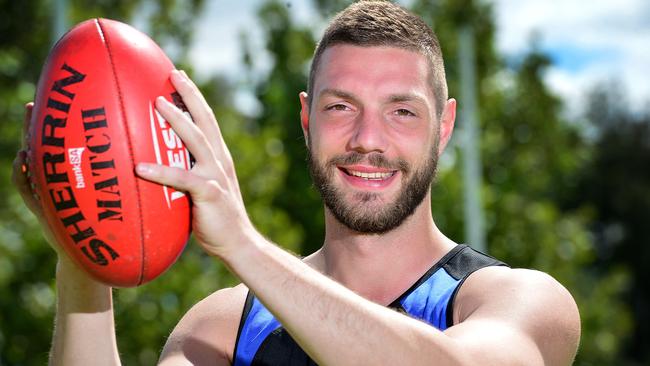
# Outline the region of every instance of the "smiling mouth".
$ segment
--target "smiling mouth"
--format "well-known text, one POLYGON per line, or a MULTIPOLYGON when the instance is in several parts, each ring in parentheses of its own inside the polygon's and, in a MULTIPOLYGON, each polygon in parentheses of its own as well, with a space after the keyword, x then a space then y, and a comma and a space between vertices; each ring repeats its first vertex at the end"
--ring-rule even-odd
POLYGON ((350 176, 352 176, 368 180, 376 181, 385 180, 395 175, 396 171, 386 172, 362 172, 343 168, 339 168, 345 173, 350 176))

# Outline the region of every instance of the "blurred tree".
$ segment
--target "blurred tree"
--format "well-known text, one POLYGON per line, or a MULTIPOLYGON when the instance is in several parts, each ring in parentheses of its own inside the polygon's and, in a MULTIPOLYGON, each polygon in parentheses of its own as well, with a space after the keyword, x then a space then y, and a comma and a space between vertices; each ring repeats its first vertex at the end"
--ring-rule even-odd
POLYGON ((280 183, 284 186, 271 203, 289 214, 289 221, 296 223, 300 229, 300 241, 303 246, 294 248, 304 254, 312 252, 322 245, 324 228, 322 205, 317 191, 313 189, 306 163, 306 147, 299 121, 300 107, 298 93, 306 89, 306 77, 315 44, 310 28, 306 28, 296 25, 285 3, 280 1, 267 1, 260 7, 258 14, 262 31, 266 38, 265 50, 253 50, 251 46, 246 47, 245 57, 251 70, 255 68, 256 54, 267 51, 271 56, 273 65, 268 75, 254 86, 256 97, 263 107, 261 113, 254 120, 256 125, 262 128, 275 130, 277 134, 277 148, 282 149, 287 160, 287 170, 280 183))
MULTIPOLYGON (((650 351, 647 346, 650 342, 650 282, 642 280, 648 276, 645 272, 650 262, 650 230, 647 223, 650 212, 650 110, 631 113, 620 84, 613 82, 597 86, 590 95, 586 117, 593 136, 593 158, 580 169, 580 176, 575 187, 565 199, 566 207, 573 208, 587 204, 593 208, 593 220, 590 225, 597 250, 597 258, 592 270, 601 273, 621 267, 629 268, 631 276, 629 285, 619 289, 625 293, 621 299, 630 305, 634 315, 633 331, 623 339, 628 345, 622 358, 633 364, 648 364, 650 360, 650 351)), ((616 312, 612 311, 610 323, 615 324, 619 322, 616 312)))
POLYGON ((487 184, 484 196, 489 219, 490 253, 506 260, 513 266, 538 269, 550 274, 567 287, 580 307, 583 332, 580 351, 576 364, 618 365, 618 353, 625 334, 629 331, 631 319, 626 305, 619 296, 628 283, 628 273, 622 269, 598 272, 592 271, 596 254, 592 238, 588 230, 591 218, 589 209, 581 205, 568 210, 561 203, 566 191, 576 188, 579 167, 589 162, 591 152, 576 126, 561 118, 561 101, 551 94, 542 81, 543 73, 550 63, 547 57, 533 49, 513 71, 510 87, 501 87, 502 95, 500 101, 493 99, 489 102, 492 107, 486 111, 483 129, 484 174, 487 184), (613 314, 620 320, 613 323, 613 314))

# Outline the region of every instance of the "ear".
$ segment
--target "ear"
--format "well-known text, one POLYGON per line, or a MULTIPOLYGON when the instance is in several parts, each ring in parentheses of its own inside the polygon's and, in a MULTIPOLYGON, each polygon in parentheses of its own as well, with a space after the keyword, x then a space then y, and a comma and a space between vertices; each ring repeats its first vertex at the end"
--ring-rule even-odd
POLYGON ((441 117, 440 122, 440 128, 439 145, 438 154, 441 155, 451 137, 455 123, 457 101, 451 97, 445 104, 441 117))
POLYGON ((309 146, 308 142, 309 136, 309 121, 310 109, 308 98, 308 94, 303 91, 299 95, 301 107, 300 116, 303 133, 305 140, 306 145, 309 146))

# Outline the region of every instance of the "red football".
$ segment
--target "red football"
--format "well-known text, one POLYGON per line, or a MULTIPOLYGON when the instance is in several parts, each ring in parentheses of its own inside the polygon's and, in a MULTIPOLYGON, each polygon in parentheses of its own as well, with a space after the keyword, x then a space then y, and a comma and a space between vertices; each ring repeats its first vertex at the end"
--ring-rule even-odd
POLYGON ((68 255, 94 278, 112 286, 123 287, 137 286, 155 278, 168 268, 182 252, 190 233, 190 201, 184 193, 138 178, 133 171, 137 162, 151 162, 189 169, 191 162, 190 154, 166 121, 154 110, 154 99, 162 95, 184 109, 181 99, 169 81, 170 71, 175 67, 166 55, 148 36, 125 24, 107 19, 92 19, 78 25, 67 33, 52 49, 40 76, 28 138, 29 144, 28 158, 31 184, 41 203, 50 227, 68 255))

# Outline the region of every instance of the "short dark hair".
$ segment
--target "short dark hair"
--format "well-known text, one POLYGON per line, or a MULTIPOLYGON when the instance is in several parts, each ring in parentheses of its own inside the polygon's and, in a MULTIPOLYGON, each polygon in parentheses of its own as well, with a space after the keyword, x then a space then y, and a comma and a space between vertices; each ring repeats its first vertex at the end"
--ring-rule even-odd
POLYGON ((419 17, 400 6, 384 0, 362 0, 352 4, 335 16, 326 29, 322 38, 316 48, 312 62, 310 71, 307 91, 310 105, 313 97, 315 79, 321 57, 327 48, 335 45, 346 44, 361 46, 390 46, 417 52, 424 55, 428 60, 430 67, 430 80, 435 99, 436 111, 439 117, 448 95, 442 52, 437 37, 429 26, 419 17))

